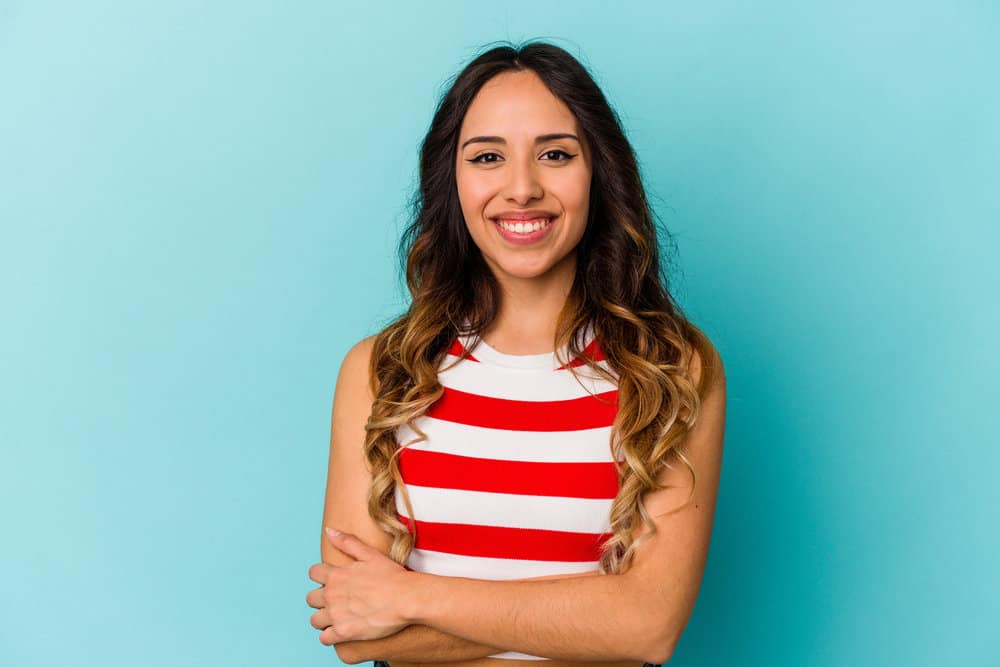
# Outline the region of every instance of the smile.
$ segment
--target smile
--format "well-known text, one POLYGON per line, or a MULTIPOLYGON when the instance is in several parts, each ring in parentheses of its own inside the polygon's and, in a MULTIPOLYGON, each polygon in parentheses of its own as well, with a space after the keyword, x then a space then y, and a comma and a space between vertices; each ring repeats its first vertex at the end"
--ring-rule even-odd
POLYGON ((528 244, 537 242, 546 236, 555 218, 548 218, 543 217, 527 220, 511 220, 500 218, 494 222, 502 238, 512 243, 519 244, 528 244))

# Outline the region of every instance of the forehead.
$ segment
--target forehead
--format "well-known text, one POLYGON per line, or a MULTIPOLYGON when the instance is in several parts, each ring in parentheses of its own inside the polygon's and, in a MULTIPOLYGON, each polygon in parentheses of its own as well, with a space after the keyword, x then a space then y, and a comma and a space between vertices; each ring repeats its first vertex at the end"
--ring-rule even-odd
POLYGON ((537 74, 529 70, 502 73, 484 84, 473 100, 465 116, 460 133, 462 137, 484 134, 499 135, 513 140, 519 137, 533 138, 539 134, 551 132, 577 132, 576 120, 569 108, 545 86, 537 74))

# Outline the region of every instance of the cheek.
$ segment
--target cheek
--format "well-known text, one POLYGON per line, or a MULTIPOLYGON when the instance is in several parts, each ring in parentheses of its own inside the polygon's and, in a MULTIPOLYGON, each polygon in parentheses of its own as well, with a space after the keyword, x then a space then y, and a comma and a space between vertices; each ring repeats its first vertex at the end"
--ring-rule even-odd
POLYGON ((464 212, 469 217, 482 217, 483 210, 492 195, 491 187, 487 180, 468 174, 463 174, 460 170, 456 179, 458 195, 464 212))
POLYGON ((590 176, 581 176, 581 177, 565 184, 562 193, 563 204, 569 211, 575 224, 573 232, 574 237, 582 237, 589 212, 590 186, 590 176))
POLYGON ((465 225, 475 244, 481 248, 485 240, 486 232, 482 224, 484 217, 484 209, 489 200, 489 196, 479 179, 464 177, 459 172, 456 179, 457 189, 465 225))
POLYGON ((574 181, 570 187, 569 196, 574 203, 575 208, 584 210, 588 207, 590 195, 591 183, 591 179, 589 174, 574 181))

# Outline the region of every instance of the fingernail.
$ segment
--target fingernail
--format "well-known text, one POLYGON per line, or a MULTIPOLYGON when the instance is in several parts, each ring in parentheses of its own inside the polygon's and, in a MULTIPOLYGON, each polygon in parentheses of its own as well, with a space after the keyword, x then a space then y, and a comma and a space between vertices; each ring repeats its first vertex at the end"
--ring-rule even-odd
POLYGON ((325 528, 327 534, 330 538, 334 538, 340 535, 340 531, 334 529, 329 527, 325 528))

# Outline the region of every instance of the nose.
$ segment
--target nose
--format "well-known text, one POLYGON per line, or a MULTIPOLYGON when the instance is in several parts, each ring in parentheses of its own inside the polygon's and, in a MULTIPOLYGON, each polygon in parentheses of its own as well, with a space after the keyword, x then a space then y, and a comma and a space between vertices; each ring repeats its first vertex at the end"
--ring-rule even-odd
POLYGON ((533 200, 543 198, 544 191, 535 171, 536 167, 530 158, 526 161, 522 160, 514 162, 511 168, 507 170, 509 177, 505 190, 504 195, 507 200, 522 206, 527 204, 533 200))

